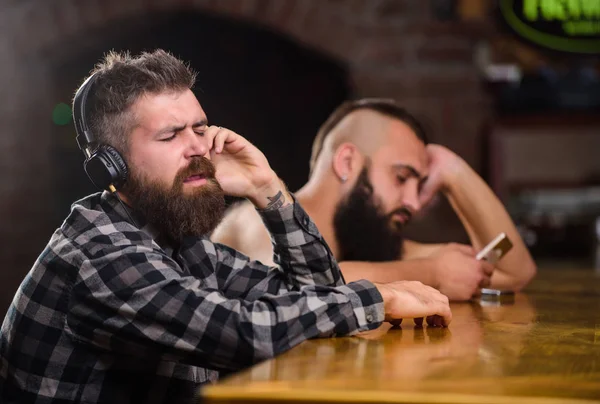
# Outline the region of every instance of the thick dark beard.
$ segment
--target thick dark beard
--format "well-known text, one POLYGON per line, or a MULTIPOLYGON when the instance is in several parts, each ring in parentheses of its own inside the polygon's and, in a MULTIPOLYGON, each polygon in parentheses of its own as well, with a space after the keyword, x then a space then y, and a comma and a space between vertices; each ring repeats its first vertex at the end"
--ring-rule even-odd
POLYGON ((388 261, 401 259, 403 239, 399 229, 392 229, 390 218, 396 211, 389 214, 381 213, 375 198, 372 185, 369 180, 367 167, 364 167, 353 189, 348 196, 339 202, 336 208, 333 220, 334 229, 339 248, 338 261, 388 261))
POLYGON ((194 157, 186 168, 179 171, 170 189, 159 183, 150 180, 133 171, 122 190, 129 200, 136 212, 140 213, 146 220, 171 242, 180 244, 184 238, 189 236, 198 237, 209 234, 218 224, 222 220, 225 208, 225 203, 223 190, 215 178, 215 169, 211 161, 203 157, 194 157), (188 193, 184 193, 183 186, 184 180, 192 175, 202 175, 208 180, 206 184, 188 193))

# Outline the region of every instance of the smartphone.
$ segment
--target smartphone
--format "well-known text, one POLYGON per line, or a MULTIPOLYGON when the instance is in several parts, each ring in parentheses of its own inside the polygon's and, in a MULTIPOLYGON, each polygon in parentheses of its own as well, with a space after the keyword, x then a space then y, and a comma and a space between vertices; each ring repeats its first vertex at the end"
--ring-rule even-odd
POLYGON ((506 235, 505 233, 500 233, 497 237, 488 244, 476 255, 476 259, 480 260, 483 259, 491 263, 491 264, 495 264, 513 247, 512 243, 506 235))
POLYGON ((514 296, 515 292, 511 290, 502 290, 496 289, 482 288, 481 291, 481 295, 484 296, 495 296, 499 297, 504 296, 514 296))
POLYGON ((500 290, 496 289, 482 288, 481 293, 479 297, 479 302, 481 306, 498 306, 515 305, 515 292, 510 290, 500 290))
MULTIPOLYGON (((487 245, 476 255, 476 259, 480 260, 483 259, 495 265, 513 246, 511 242, 505 233, 501 233, 487 245)), ((510 304, 510 300, 514 301, 514 291, 508 290, 502 290, 486 288, 481 288, 481 301, 489 301, 500 302, 500 300, 510 304)))
POLYGON ((514 292, 511 294, 503 294, 509 291, 501 291, 504 293, 500 295, 491 295, 481 294, 479 298, 478 303, 483 307, 490 307, 509 306, 515 304, 515 297, 514 292))

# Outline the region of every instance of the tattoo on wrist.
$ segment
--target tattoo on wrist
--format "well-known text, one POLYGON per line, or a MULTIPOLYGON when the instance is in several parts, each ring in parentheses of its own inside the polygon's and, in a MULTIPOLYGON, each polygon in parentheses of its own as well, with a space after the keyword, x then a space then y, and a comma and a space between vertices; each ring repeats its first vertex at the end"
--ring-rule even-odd
POLYGON ((269 200, 269 204, 266 206, 264 210, 276 210, 282 207, 284 203, 285 199, 285 198, 282 191, 279 191, 275 196, 266 198, 269 200))

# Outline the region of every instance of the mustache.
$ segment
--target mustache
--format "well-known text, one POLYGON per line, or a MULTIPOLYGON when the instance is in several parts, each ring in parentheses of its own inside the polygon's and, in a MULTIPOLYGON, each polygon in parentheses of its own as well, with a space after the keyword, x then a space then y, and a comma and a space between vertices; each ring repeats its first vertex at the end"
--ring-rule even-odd
POLYGON ((403 215, 407 217, 407 221, 411 220, 413 215, 411 211, 407 208, 405 207, 401 207, 393 211, 387 215, 390 220, 394 215, 400 214, 403 215))
POLYGON ((177 174, 175 178, 175 184, 183 184, 184 180, 189 177, 195 175, 200 175, 207 179, 215 179, 216 170, 214 166, 211 161, 204 157, 200 156, 196 157, 193 157, 187 167, 182 168, 177 174))

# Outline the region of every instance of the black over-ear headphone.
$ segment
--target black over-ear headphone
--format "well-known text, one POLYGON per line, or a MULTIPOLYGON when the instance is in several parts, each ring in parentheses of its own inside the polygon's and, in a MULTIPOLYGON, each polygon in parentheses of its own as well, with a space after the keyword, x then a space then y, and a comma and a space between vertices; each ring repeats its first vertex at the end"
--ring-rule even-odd
POLYGON ((92 74, 81 86, 76 92, 73 103, 73 117, 77 134, 76 140, 79 147, 85 155, 84 170, 94 185, 99 188, 113 192, 127 181, 128 169, 126 162, 118 151, 111 146, 99 143, 91 131, 86 121, 86 101, 96 78, 96 74, 92 74))

